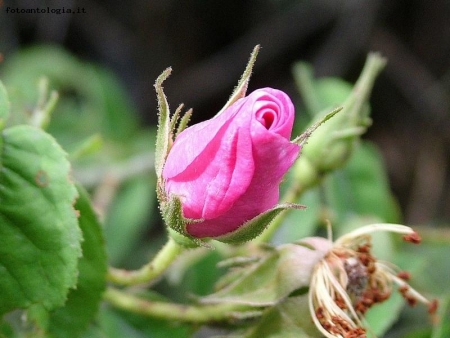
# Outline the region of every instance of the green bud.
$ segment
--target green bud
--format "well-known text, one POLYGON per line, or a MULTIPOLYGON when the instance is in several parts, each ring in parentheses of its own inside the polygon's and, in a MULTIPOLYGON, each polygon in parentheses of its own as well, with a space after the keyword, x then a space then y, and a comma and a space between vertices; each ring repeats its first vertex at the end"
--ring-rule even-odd
MULTIPOLYGON (((296 166, 299 176, 302 176, 302 184, 315 183, 317 178, 330 171, 334 170, 343 166, 350 156, 356 143, 371 124, 368 100, 376 77, 385 65, 386 60, 377 54, 373 53, 368 56, 363 70, 351 93, 342 105, 343 109, 332 118, 317 129, 309 138, 303 149, 300 157, 296 166), (302 174, 301 170, 307 168, 307 174, 302 174)), ((317 121, 323 119, 324 114, 319 114, 317 121)))

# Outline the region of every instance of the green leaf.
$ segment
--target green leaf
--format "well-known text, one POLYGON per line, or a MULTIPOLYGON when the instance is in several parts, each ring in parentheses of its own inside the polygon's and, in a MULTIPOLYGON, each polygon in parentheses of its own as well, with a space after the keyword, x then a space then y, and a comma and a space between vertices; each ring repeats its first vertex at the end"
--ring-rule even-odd
POLYGON ((217 303, 226 302, 256 306, 264 306, 276 304, 298 289, 309 286, 309 282, 313 267, 324 255, 323 251, 315 250, 296 244, 284 244, 273 250, 268 251, 265 256, 256 262, 243 267, 239 271, 236 267, 230 271, 235 280, 229 283, 230 278, 226 275, 218 282, 226 287, 211 295, 202 298, 202 302, 207 303, 217 303), (238 275, 236 271, 242 272, 238 275))
POLYGON ((18 126, 4 130, 1 135, 0 154, 1 168, 0 183, 0 316, 16 308, 25 308, 35 304, 41 304, 48 310, 63 305, 69 289, 76 284, 78 260, 81 254, 81 233, 79 229, 73 204, 77 195, 76 189, 70 179, 70 165, 66 158, 66 154, 51 136, 39 129, 29 126, 18 126))
POLYGON ((0 129, 3 129, 5 123, 8 118, 9 114, 10 105, 7 92, 2 82, 0 80, 0 129))
POLYGON ((47 330, 52 338, 62 337, 73 338, 80 337, 81 333, 86 330, 89 324, 96 314, 102 298, 102 294, 105 288, 105 278, 107 270, 107 263, 103 237, 101 227, 93 210, 87 193, 82 187, 78 186, 78 190, 80 195, 75 207, 80 213, 79 224, 83 233, 84 240, 82 244, 83 257, 79 260, 79 274, 77 286, 69 292, 68 299, 64 307, 58 308, 51 312, 49 318, 49 322, 47 330))

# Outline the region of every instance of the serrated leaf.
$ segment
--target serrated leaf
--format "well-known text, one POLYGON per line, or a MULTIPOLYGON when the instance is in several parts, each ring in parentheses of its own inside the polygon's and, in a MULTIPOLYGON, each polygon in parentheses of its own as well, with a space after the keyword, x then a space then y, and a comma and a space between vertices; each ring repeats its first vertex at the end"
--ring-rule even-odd
POLYGON ((56 309, 49 314, 48 326, 47 330, 50 336, 56 338, 61 337, 74 338, 79 337, 87 328, 89 324, 96 314, 99 308, 106 282, 105 278, 107 270, 107 264, 104 241, 101 227, 93 210, 87 193, 82 187, 78 186, 78 190, 80 194, 75 207, 80 213, 79 224, 82 231, 84 240, 82 244, 83 257, 79 260, 79 275, 76 289, 70 290, 66 304, 62 307, 56 309))
POLYGON ((217 303, 226 302, 256 306, 266 306, 276 304, 285 298, 294 291, 304 287, 309 286, 310 275, 315 264, 323 257, 324 253, 317 250, 313 250, 297 244, 285 244, 280 246, 275 250, 271 250, 260 260, 252 264, 241 269, 241 274, 236 273, 236 270, 231 270, 231 274, 237 278, 233 283, 223 283, 227 276, 218 282, 226 285, 224 288, 213 294, 201 299, 203 303, 217 303))
POLYGON ((25 308, 35 304, 42 304, 48 311, 64 304, 69 289, 76 284, 78 259, 81 254, 81 232, 78 226, 73 204, 77 196, 76 188, 70 180, 70 165, 66 158, 66 154, 51 136, 39 129, 29 126, 19 126, 5 129, 1 134, 0 157, 1 163, 0 188, 0 316, 16 308, 25 308))

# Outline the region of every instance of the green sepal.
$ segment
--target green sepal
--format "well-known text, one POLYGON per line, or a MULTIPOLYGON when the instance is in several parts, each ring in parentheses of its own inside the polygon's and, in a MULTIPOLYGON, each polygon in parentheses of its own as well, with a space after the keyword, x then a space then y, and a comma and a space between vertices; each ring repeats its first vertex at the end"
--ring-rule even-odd
POLYGON ((155 169, 158 180, 162 179, 162 173, 164 165, 170 146, 170 136, 171 132, 170 127, 170 112, 168 103, 162 87, 163 82, 167 79, 173 69, 167 68, 157 79, 154 86, 157 94, 158 104, 158 126, 156 138, 155 157, 155 169))
POLYGON ((186 129, 188 123, 192 115, 193 111, 194 110, 190 109, 189 110, 185 112, 178 125, 178 126, 175 136, 174 134, 175 139, 184 129, 186 129))
POLYGON ((200 240, 187 235, 184 235, 176 231, 171 228, 168 228, 168 233, 171 238, 178 244, 186 248, 192 248, 192 249, 200 247, 204 247, 213 248, 201 240, 200 240))
POLYGON ((256 45, 251 53, 250 58, 245 69, 243 74, 233 92, 229 99, 221 110, 217 114, 216 116, 220 114, 239 99, 245 97, 248 86, 249 81, 252 73, 253 67, 256 61, 257 56, 261 45, 256 45))
POLYGON ((333 117, 343 109, 343 107, 339 107, 334 109, 330 112, 326 114, 311 126, 307 128, 307 130, 293 140, 292 142, 302 146, 307 143, 308 140, 311 136, 316 130, 318 128, 324 123, 326 122, 333 117))
POLYGON ((203 247, 210 247, 204 240, 196 238, 191 236, 187 233, 186 228, 187 224, 198 222, 200 222, 203 220, 194 220, 183 217, 182 210, 182 204, 180 198, 176 196, 171 196, 168 202, 161 205, 162 216, 169 230, 169 235, 179 244, 183 246, 188 248, 203 247))
POLYGON ((218 237, 215 237, 214 239, 224 243, 233 244, 241 244, 249 241, 255 238, 261 234, 274 219, 277 216, 282 212, 288 209, 304 209, 305 207, 301 205, 290 203, 284 203, 278 205, 246 222, 244 224, 234 231, 218 237))
POLYGON ((176 127, 176 125, 178 121, 182 110, 184 106, 184 104, 180 104, 177 108, 176 110, 170 119, 170 125, 169 129, 170 131, 174 131, 176 127))

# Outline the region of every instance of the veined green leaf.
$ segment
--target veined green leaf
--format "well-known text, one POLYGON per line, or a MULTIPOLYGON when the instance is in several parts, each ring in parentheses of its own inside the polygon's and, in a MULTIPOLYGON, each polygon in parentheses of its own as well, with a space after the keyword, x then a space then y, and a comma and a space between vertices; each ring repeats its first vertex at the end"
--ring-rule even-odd
POLYGON ((81 235, 73 205, 77 196, 76 188, 70 179, 70 165, 66 158, 66 154, 51 136, 39 129, 29 126, 17 126, 2 131, 0 141, 0 297, 0 316, 16 308, 25 308, 35 304, 40 304, 49 310, 64 304, 69 289, 76 284, 78 260, 81 254, 81 235))
POLYGON ((106 282, 105 278, 107 270, 107 263, 104 242, 101 228, 93 209, 86 191, 79 186, 78 189, 80 196, 76 203, 75 208, 80 212, 79 224, 83 234, 82 250, 83 254, 79 261, 79 275, 76 289, 70 290, 67 301, 64 307, 58 308, 50 313, 47 331, 49 332, 50 336, 56 338, 61 337, 74 338, 78 337, 87 329, 88 325, 97 313, 106 282))

